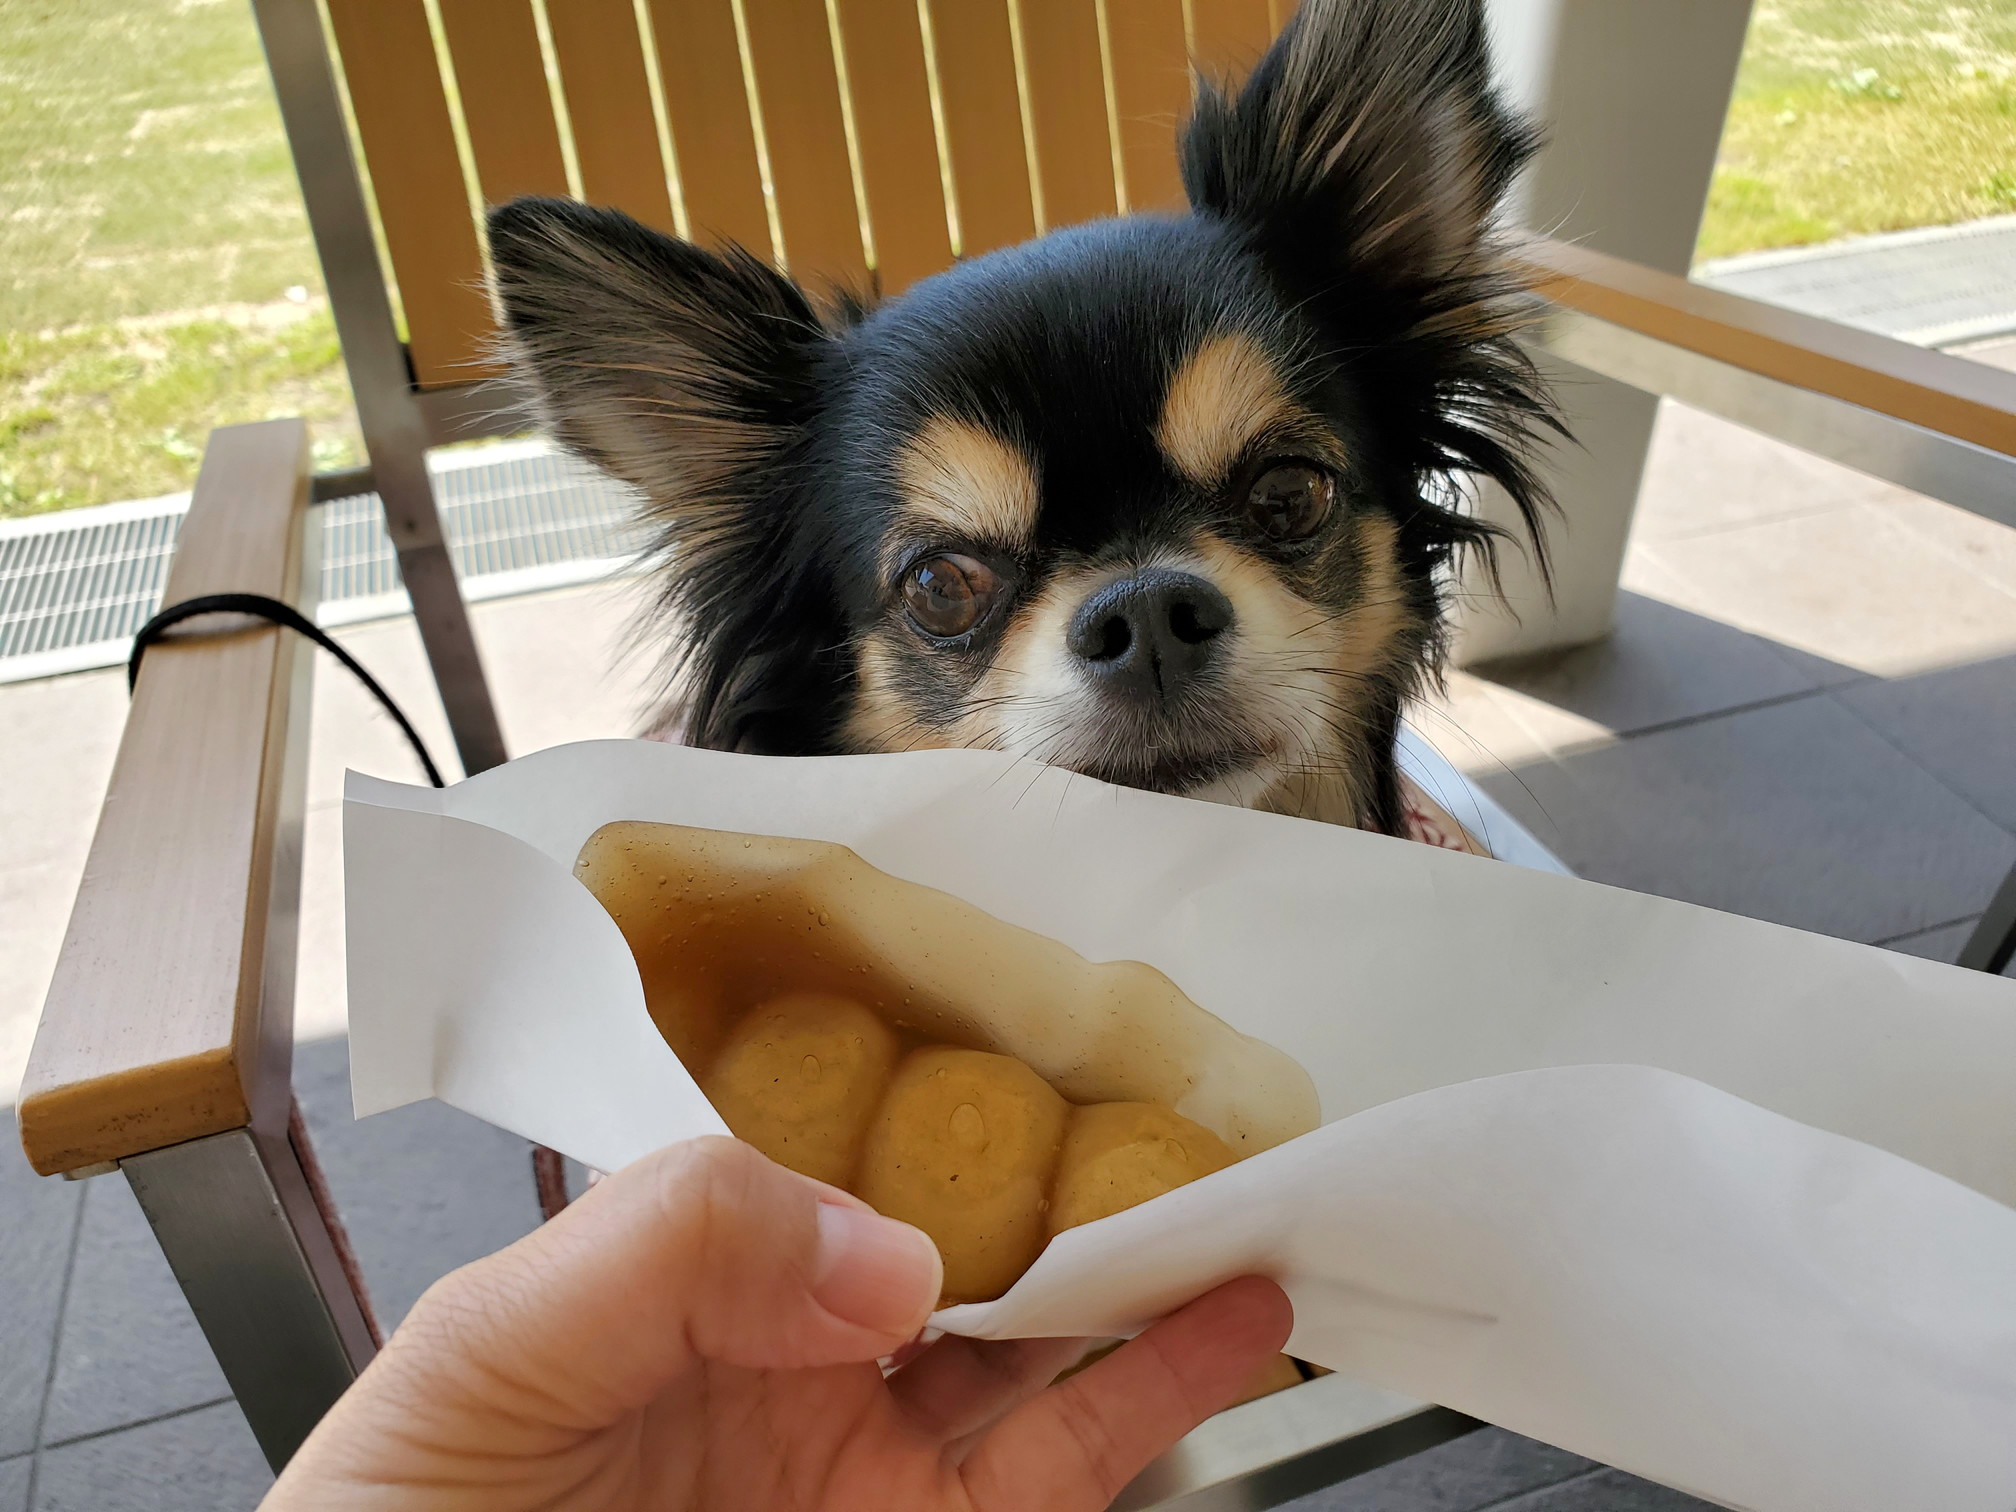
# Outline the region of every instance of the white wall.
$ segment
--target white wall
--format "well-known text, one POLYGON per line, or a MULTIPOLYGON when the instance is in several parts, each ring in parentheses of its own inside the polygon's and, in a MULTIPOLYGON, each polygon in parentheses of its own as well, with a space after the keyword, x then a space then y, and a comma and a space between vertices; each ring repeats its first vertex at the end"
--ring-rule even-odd
MULTIPOLYGON (((1678 274, 1688 269, 1749 15, 1750 0, 1487 0, 1502 85, 1511 97, 1542 120, 1548 141, 1515 192, 1512 216, 1519 224, 1678 274)), ((1579 370, 1556 366, 1557 392, 1580 446, 1555 449, 1548 470, 1564 514, 1549 533, 1557 580, 1552 606, 1529 562, 1512 552, 1505 555, 1505 585, 1513 613, 1492 603, 1473 579, 1459 615, 1457 657, 1466 663, 1584 643, 1609 632, 1617 581, 1656 407, 1655 398, 1579 370)), ((1488 490, 1482 508, 1495 519, 1511 514, 1503 498, 1488 490)))

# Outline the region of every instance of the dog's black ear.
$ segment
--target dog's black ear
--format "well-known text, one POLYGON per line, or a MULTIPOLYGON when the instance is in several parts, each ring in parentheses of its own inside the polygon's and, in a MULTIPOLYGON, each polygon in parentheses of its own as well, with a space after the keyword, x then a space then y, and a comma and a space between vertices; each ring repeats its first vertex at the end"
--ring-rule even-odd
POLYGON ((837 673, 822 660, 838 642, 830 593, 805 566, 791 480, 817 392, 817 366, 831 335, 799 287, 738 247, 715 253, 653 231, 619 212, 556 199, 525 198, 490 212, 493 288, 502 312, 507 358, 536 395, 549 430, 561 443, 642 492, 658 525, 664 606, 679 635, 681 717, 694 743, 750 749, 793 749, 817 743, 811 727, 784 729, 778 720, 816 721, 837 673))
POLYGON ((705 511, 722 488, 796 441, 811 394, 812 357, 828 335, 798 286, 738 247, 717 254, 653 231, 620 212, 558 199, 522 198, 492 211, 488 220, 494 279, 512 365, 532 384, 554 437, 646 494, 655 509, 675 513, 705 535, 705 511))
POLYGON ((1331 282, 1344 270, 1391 288, 1413 287, 1462 270, 1475 255, 1501 195, 1536 144, 1534 131, 1505 107, 1492 86, 1481 0, 1307 0, 1235 96, 1204 88, 1181 144, 1184 183, 1194 209, 1245 225, 1293 281, 1331 282))
MULTIPOLYGON (((1492 86, 1482 0, 1303 0, 1300 9, 1236 94, 1203 87, 1181 143, 1183 178, 1194 211, 1239 227, 1283 290, 1350 349, 1380 354, 1382 401, 1396 408, 1396 428, 1426 440, 1413 462, 1421 474, 1464 472, 1490 475, 1507 488, 1539 543, 1539 519, 1547 498, 1525 462, 1531 427, 1559 428, 1529 359, 1512 340, 1528 309, 1492 242, 1493 219, 1504 192, 1538 143, 1535 130, 1506 106, 1492 86)), ((1446 511, 1428 510, 1451 543, 1492 544, 1485 526, 1446 511)))

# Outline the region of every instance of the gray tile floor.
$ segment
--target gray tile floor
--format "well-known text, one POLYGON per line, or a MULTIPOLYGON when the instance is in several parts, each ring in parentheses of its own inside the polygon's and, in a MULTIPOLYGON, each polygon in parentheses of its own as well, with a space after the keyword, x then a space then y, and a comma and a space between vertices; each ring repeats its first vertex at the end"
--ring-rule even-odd
MULTIPOLYGON (((8 1119, 0 1158, 0 1294, 8 1297, 0 1327, 0 1456, 0 1512, 16 1512, 9 1475, 32 1493, 36 1512, 218 1512, 252 1507, 272 1479, 125 1183, 115 1176, 82 1183, 42 1182, 26 1170, 8 1119)), ((439 1104, 420 1104, 360 1123, 349 1118, 346 1051, 340 1038, 297 1047, 296 1089, 384 1326, 394 1327, 426 1287, 446 1271, 528 1233, 537 1221, 527 1143, 439 1104)))
POLYGON ((1844 239, 1821 248, 1808 247, 1742 255, 1710 262, 1694 269, 1695 280, 1735 293, 1918 343, 1939 345, 2016 329, 2016 216, 2002 215, 1958 226, 1924 228, 1844 239))
MULTIPOLYGON (((2016 844, 2016 534, 1813 461, 1681 408, 1662 416, 1613 639, 1599 648, 1456 674, 1419 723, 1584 875, 1950 960, 2016 844)), ((36 1180, 22 1164, 9 1127, 0 1131, 0 1512, 249 1509, 268 1476, 120 1179, 74 1184, 36 1180)), ((297 1083, 380 1310, 394 1322, 436 1275, 525 1231, 534 1220, 525 1146, 514 1138, 432 1104, 353 1124, 344 1112, 340 879, 335 807, 345 765, 403 778, 411 761, 386 723, 346 682, 323 674, 316 686, 297 1083)), ((124 708, 115 673, 0 687, 0 1110, 9 1102, 77 877, 124 708)), ((514 750, 629 729, 649 690, 645 668, 619 655, 623 589, 603 588, 486 604, 476 612, 514 750)), ((1701 1504, 1518 1436, 1488 1429, 1298 1504, 1304 1512, 1672 1512, 1701 1504)), ((445 747, 410 624, 390 622, 347 629, 343 637, 445 747)))

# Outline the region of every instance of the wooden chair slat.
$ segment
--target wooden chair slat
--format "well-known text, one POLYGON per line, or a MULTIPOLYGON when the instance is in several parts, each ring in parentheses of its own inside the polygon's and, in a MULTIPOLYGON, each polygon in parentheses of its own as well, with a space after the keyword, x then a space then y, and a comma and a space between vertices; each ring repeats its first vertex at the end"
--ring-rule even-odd
POLYGON ((837 0, 837 11, 878 283, 884 293, 893 294, 949 265, 952 253, 921 30, 916 0, 837 0))
MULTIPOLYGON (((79 1169, 277 1117, 284 1128, 291 994, 266 991, 267 926, 279 847, 298 846, 300 741, 306 722, 305 642, 288 631, 241 619, 195 621, 157 644, 146 656, 29 1062, 19 1109, 19 1132, 31 1165, 44 1174, 79 1169)), ((254 592, 300 604, 309 479, 307 426, 292 419, 222 428, 211 435, 170 571, 165 603, 223 591, 254 592)))
POLYGON ((547 13, 585 201, 621 209, 648 226, 667 233, 676 232, 667 169, 660 150, 648 78, 632 0, 547 0, 547 13))
POLYGON ((649 0, 649 12, 688 236, 705 244, 737 243, 767 260, 776 258, 731 0, 649 0))
POLYGON ((1097 13, 1088 0, 1013 0, 1019 18, 1024 86, 1039 187, 1038 212, 1044 230, 1115 213, 1117 206, 1097 13))
POLYGON ((489 376, 496 369, 482 359, 482 345, 493 323, 482 288, 482 259, 427 18, 421 0, 328 0, 328 15, 346 66, 345 79, 404 311, 413 368, 421 387, 450 386, 489 376))
POLYGON ((1175 132, 1187 113, 1193 92, 1182 0, 1106 0, 1103 9, 1119 154, 1121 204, 1127 211, 1176 210, 1185 204, 1175 152, 1175 132))
POLYGON ((1030 238, 1036 228, 1007 0, 929 0, 941 113, 944 119, 961 255, 969 257, 1030 238))
POLYGON ((1262 55, 1277 27, 1268 0, 1189 0, 1191 27, 1191 49, 1197 68, 1208 78, 1221 83, 1248 70, 1262 55))
POLYGON ((1570 243, 1530 236, 1515 246, 1515 261, 1540 294, 1559 305, 1784 384, 1821 394, 2016 458, 2016 374, 1818 317, 1692 283, 1686 278, 1570 243))
POLYGON ((864 287, 867 273, 837 77, 823 0, 745 0, 744 12, 770 174, 783 241, 782 257, 793 276, 864 287))
POLYGON ((564 196, 571 192, 530 0, 437 0, 482 197, 490 205, 502 204, 520 195, 564 196))

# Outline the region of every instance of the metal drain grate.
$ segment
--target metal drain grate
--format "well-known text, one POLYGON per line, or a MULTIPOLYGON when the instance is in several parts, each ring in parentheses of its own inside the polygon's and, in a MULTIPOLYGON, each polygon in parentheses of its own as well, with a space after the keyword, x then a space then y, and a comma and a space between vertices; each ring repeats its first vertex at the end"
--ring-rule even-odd
MULTIPOLYGON (((169 561, 189 500, 180 495, 0 523, 0 683, 123 662, 129 638, 159 606, 169 561)), ((632 494, 594 470, 534 442, 444 454, 431 462, 443 524, 466 595, 474 601, 593 580, 620 572, 641 542, 632 494)), ((338 625, 405 612, 407 605, 375 493, 332 500, 316 511, 324 532, 320 621, 338 625)))
POLYGON ((0 658, 11 659, 130 636, 158 603, 165 564, 181 525, 182 509, 163 510, 176 500, 140 501, 146 512, 133 505, 111 506, 114 516, 86 522, 57 518, 49 528, 0 537, 0 658))

